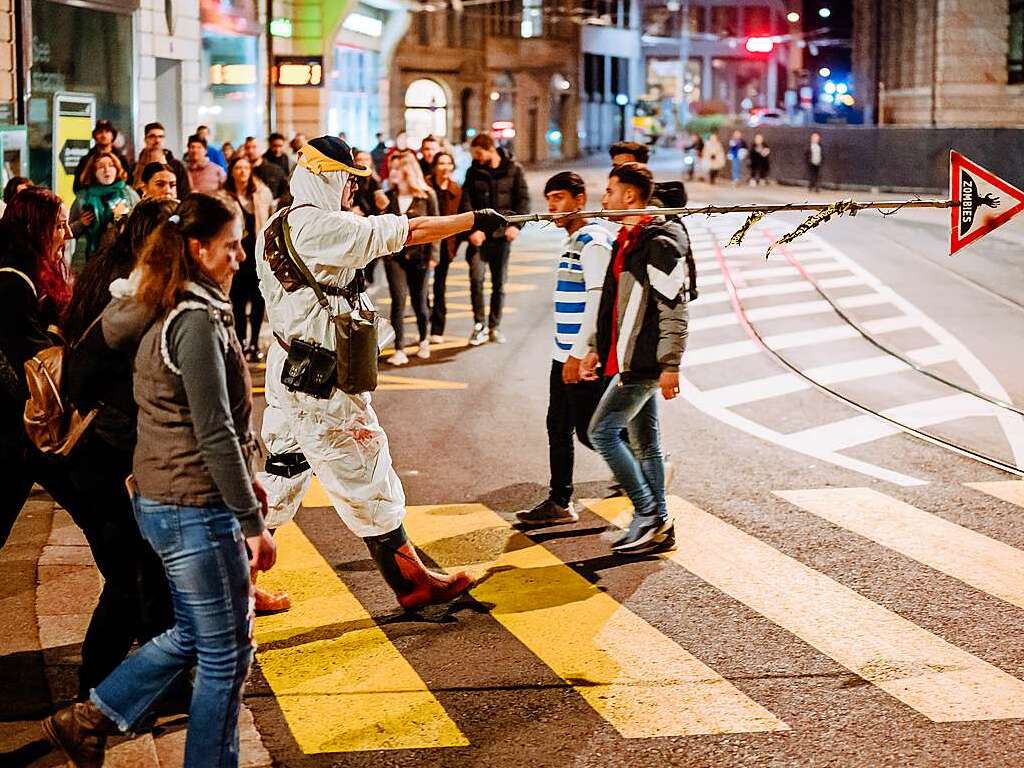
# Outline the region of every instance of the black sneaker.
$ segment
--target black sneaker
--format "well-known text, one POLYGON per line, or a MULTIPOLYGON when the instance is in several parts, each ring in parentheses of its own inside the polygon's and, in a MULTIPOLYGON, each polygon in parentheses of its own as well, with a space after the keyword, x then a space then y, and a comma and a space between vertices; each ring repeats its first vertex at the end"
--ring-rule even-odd
POLYGON ((574 522, 578 521, 578 516, 571 501, 565 507, 549 498, 529 510, 517 511, 516 516, 520 523, 531 526, 551 525, 574 522))
POLYGON ((632 550, 627 554, 640 556, 643 555, 654 555, 668 552, 676 549, 676 541, 674 527, 674 522, 666 532, 655 537, 648 545, 637 550, 632 550))
POLYGON ((612 552, 624 554, 632 554, 646 549, 672 528, 672 519, 667 517, 663 518, 655 515, 634 515, 625 534, 612 545, 612 552))

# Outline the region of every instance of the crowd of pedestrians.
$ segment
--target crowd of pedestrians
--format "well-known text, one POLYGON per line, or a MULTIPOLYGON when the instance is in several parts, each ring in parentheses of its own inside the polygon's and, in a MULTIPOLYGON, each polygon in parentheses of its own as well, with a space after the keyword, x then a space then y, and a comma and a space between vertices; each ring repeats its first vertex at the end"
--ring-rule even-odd
MULTIPOLYGON (((83 643, 77 702, 43 721, 47 737, 79 765, 101 766, 107 737, 136 731, 159 703, 190 711, 185 766, 237 766, 237 710, 252 656, 252 611, 288 609, 287 595, 267 595, 255 587, 256 574, 274 565, 273 512, 302 497, 293 492, 314 468, 332 497, 383 483, 393 492, 398 529, 337 508, 349 527, 363 537, 383 576, 405 608, 446 601, 470 587, 466 574, 439 575, 424 568, 400 526, 405 499, 369 402, 332 391, 324 418, 356 419, 378 450, 373 477, 361 477, 323 445, 305 457, 300 448, 335 432, 302 433, 305 418, 282 393, 268 394, 263 437, 269 454, 262 473, 252 467, 260 446, 250 428, 252 386, 247 363, 261 361, 260 332, 268 301, 277 345, 266 363, 275 387, 289 342, 274 325, 274 307, 289 301, 269 281, 271 233, 292 209, 299 251, 314 263, 339 263, 344 285, 322 287, 343 299, 382 261, 396 338, 390 364, 407 365, 404 311, 411 302, 416 324, 414 355, 425 360, 446 334, 446 284, 450 265, 465 249, 474 315, 469 345, 505 342, 501 326, 511 246, 520 231, 497 212, 528 213, 530 204, 524 169, 486 133, 472 138, 465 174, 458 174, 455 149, 428 135, 414 151, 404 135, 361 152, 330 136, 311 141, 271 133, 265 152, 254 137, 214 149, 205 125, 189 136, 184 163, 164 148, 165 130, 158 122, 145 126, 145 145, 133 167, 115 147, 117 131, 101 120, 94 131, 95 145, 78 166, 71 210, 53 192, 18 178, 6 185, 0 227, 0 457, 9 477, 0 506, 0 547, 35 484, 41 485, 81 528, 105 582, 83 643), (24 414, 33 396, 25 364, 56 350, 62 363, 58 395, 61 412, 87 416, 72 450, 56 455, 27 431, 24 414)), ((612 548, 622 554, 644 554, 675 543, 665 504, 665 464, 660 445, 655 394, 675 398, 687 324, 686 303, 693 277, 686 230, 677 219, 636 214, 617 227, 569 216, 556 222, 568 235, 555 274, 552 363, 549 378, 550 493, 539 505, 518 515, 526 525, 573 521, 573 435, 604 458, 635 508, 633 523, 612 548)), ((660 202, 642 144, 614 145, 604 207, 637 211, 660 202)), ((562 172, 550 178, 544 190, 549 212, 571 214, 586 207, 586 186, 576 173, 562 172)), ((295 321, 312 324, 317 312, 306 310, 295 321)))

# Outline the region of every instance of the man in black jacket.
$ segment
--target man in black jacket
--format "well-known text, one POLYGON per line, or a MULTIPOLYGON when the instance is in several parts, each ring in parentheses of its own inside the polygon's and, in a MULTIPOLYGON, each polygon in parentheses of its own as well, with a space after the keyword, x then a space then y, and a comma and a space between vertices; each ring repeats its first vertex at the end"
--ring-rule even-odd
POLYGON ((80 177, 89 160, 96 154, 100 152, 109 152, 115 155, 128 175, 131 176, 131 166, 123 153, 114 146, 118 133, 116 129, 109 120, 100 120, 96 122, 92 135, 94 144, 80 161, 76 167, 74 174, 73 189, 76 193, 81 189, 80 177))
POLYGON ((153 122, 146 125, 144 129, 144 142, 146 150, 159 150, 163 152, 166 164, 174 173, 177 181, 176 185, 178 198, 183 199, 190 193, 191 187, 188 173, 183 164, 173 156, 172 152, 164 147, 165 135, 165 128, 160 122, 153 122))
MULTIPOLYGON (((613 551, 634 556, 674 547, 674 528, 665 503, 665 470, 659 435, 656 396, 659 390, 667 401, 679 394, 679 368, 687 337, 688 319, 687 302, 689 240, 679 221, 649 216, 624 217, 607 272, 591 350, 581 364, 582 379, 596 379, 599 364, 610 381, 591 421, 589 436, 633 504, 634 516, 626 533, 612 545, 613 551), (629 441, 621 434, 627 429, 629 441)), ((612 170, 602 205, 606 209, 624 210, 647 208, 655 184, 650 171, 638 163, 626 163, 612 170)))
MULTIPOLYGON (((510 247, 520 231, 517 226, 508 226, 503 231, 491 232, 472 231, 468 237, 470 246, 467 256, 470 265, 471 295, 474 317, 474 327, 469 343, 475 347, 488 340, 504 344, 505 338, 499 329, 502 313, 510 247), (485 331, 483 292, 485 263, 489 268, 491 276, 491 291, 490 310, 485 331)), ((479 134, 473 138, 470 147, 474 161, 466 174, 463 191, 471 210, 492 208, 504 213, 524 214, 529 212, 529 194, 523 169, 505 150, 497 148, 489 134, 479 134)))

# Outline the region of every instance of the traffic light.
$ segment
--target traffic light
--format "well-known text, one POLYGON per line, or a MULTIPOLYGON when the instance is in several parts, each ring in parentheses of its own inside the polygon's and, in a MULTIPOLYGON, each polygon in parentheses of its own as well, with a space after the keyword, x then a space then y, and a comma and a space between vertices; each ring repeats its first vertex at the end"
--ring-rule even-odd
POLYGON ((770 54, 773 50, 775 44, 773 39, 768 37, 751 37, 746 40, 745 48, 749 53, 770 54))

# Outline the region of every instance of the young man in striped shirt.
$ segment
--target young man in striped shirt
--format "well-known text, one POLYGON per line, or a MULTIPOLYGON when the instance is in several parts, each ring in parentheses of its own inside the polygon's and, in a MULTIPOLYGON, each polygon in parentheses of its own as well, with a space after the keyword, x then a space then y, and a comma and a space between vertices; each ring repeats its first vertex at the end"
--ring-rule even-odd
MULTIPOLYGON (((601 223, 581 218, 555 220, 556 225, 566 230, 568 238, 557 268, 557 280, 554 293, 554 333, 547 426, 549 443, 550 487, 548 498, 532 509, 516 513, 520 522, 527 525, 547 525, 577 521, 578 516, 573 507, 574 432, 585 447, 593 449, 588 436, 589 422, 604 390, 604 381, 580 381, 580 362, 588 350, 588 340, 595 331, 603 284, 611 253, 611 235, 601 223)), ((561 172, 547 180, 544 192, 549 212, 570 214, 584 209, 586 202, 585 183, 577 173, 561 172)))

